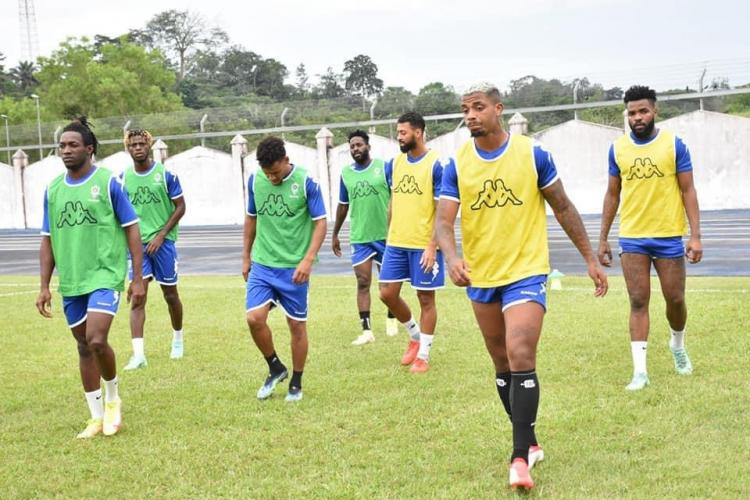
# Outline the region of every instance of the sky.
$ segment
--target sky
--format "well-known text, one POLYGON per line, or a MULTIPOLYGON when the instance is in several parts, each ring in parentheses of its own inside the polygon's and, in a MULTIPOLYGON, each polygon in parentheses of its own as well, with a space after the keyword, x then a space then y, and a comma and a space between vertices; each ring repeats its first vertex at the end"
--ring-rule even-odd
MULTIPOLYGON (((706 82, 717 77, 727 77, 731 85, 750 83, 750 40, 746 23, 750 16, 750 2, 743 0, 629 0, 501 0, 467 3, 451 0, 386 0, 364 2, 339 0, 198 1, 176 0, 111 2, 32 0, 34 4, 40 55, 47 55, 68 36, 119 35, 143 26, 158 12, 172 8, 200 13, 207 21, 227 31, 231 42, 286 64, 291 76, 299 63, 304 63, 313 80, 330 66, 340 72, 345 61, 359 54, 367 54, 376 63, 386 86, 403 86, 414 92, 430 82, 441 81, 460 91, 477 80, 489 80, 506 89, 510 80, 530 75, 567 81, 584 76, 607 87, 646 83, 659 90, 696 86, 704 66, 707 70, 706 82)), ((14 66, 21 58, 21 43, 17 0, 0 0, 0 52, 6 55, 5 68, 14 66)))

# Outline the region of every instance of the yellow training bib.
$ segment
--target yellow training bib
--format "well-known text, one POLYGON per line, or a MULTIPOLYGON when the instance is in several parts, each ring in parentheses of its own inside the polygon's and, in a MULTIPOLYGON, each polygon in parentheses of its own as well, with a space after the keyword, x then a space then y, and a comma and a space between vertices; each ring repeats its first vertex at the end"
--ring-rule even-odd
POLYGON ((429 150, 418 162, 409 162, 406 154, 399 154, 393 162, 391 202, 391 220, 388 233, 387 244, 391 246, 413 249, 425 249, 432 238, 433 228, 435 217, 435 204, 433 188, 433 167, 438 158, 438 153, 429 150))
POLYGON ((530 276, 549 273, 549 263, 546 218, 543 196, 537 185, 538 177, 533 154, 533 141, 525 136, 511 135, 506 149, 498 158, 491 160, 483 159, 476 150, 473 139, 466 142, 459 149, 456 156, 456 168, 461 208, 461 222, 464 258, 470 270, 472 286, 483 288, 502 286, 530 276))
POLYGON ((685 235, 687 228, 683 201, 676 175, 676 151, 674 134, 661 129, 655 138, 647 144, 636 144, 629 135, 624 135, 614 143, 614 153, 616 162, 620 170, 621 186, 620 237, 633 238, 671 237, 685 235))

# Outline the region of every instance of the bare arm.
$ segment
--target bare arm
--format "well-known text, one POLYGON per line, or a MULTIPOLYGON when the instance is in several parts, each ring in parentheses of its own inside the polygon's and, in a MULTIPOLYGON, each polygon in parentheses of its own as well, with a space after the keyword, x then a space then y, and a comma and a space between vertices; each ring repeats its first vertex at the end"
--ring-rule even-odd
POLYGON ((313 221, 314 223, 312 238, 306 254, 295 270, 292 281, 297 284, 302 284, 309 280, 314 260, 324 241, 327 227, 327 222, 325 217, 313 221))
POLYGON ((252 216, 246 215, 244 223, 243 238, 243 252, 242 254, 243 258, 242 271, 243 279, 247 281, 251 265, 251 253, 254 242, 256 236, 257 218, 252 216))
POLYGON ((606 294, 608 286, 606 274, 598 264, 590 244, 588 236, 579 213, 565 192, 560 179, 542 191, 543 196, 552 208, 556 218, 588 265, 588 273, 595 284, 595 296, 602 296, 606 294))
POLYGON ((175 206, 174 210, 167 221, 164 226, 159 232, 151 241, 147 246, 146 251, 149 255, 153 255, 162 245, 166 236, 178 223, 185 213, 186 208, 184 196, 179 196, 181 197, 172 200, 175 206))
POLYGON ((457 214, 460 204, 452 200, 441 198, 438 204, 436 227, 436 233, 437 241, 445 257, 451 279, 457 286, 468 286, 470 283, 469 270, 466 266, 465 262, 458 256, 457 251, 454 226, 457 214))
POLYGON ((437 214, 438 200, 434 200, 435 217, 432 230, 431 238, 420 259, 420 264, 423 270, 426 272, 434 265, 436 259, 438 243, 437 240, 437 214))
POLYGON ((145 292, 142 275, 143 255, 143 250, 140 232, 138 223, 134 223, 124 228, 131 257, 133 277, 129 285, 127 297, 133 309, 138 308, 145 304, 145 292))
POLYGON ((692 171, 677 173, 677 178, 681 192, 690 228, 690 237, 686 251, 687 258, 690 263, 698 263, 702 258, 703 252, 701 240, 700 221, 700 217, 698 201, 693 179, 692 171))
POLYGON ((49 287, 53 271, 55 266, 54 257, 52 252, 50 236, 43 235, 41 240, 40 249, 40 290, 36 302, 36 306, 40 314, 44 317, 51 318, 51 295, 49 287))
POLYGON ((620 177, 610 175, 609 178, 607 190, 604 198, 600 232, 599 247, 597 252, 600 264, 609 267, 612 261, 612 253, 608 241, 608 236, 620 202, 621 185, 621 181, 620 177))
POLYGON ((334 225, 332 236, 332 248, 333 252, 337 257, 341 257, 341 252, 340 241, 338 235, 348 213, 348 204, 339 203, 337 207, 336 214, 336 219, 334 225))

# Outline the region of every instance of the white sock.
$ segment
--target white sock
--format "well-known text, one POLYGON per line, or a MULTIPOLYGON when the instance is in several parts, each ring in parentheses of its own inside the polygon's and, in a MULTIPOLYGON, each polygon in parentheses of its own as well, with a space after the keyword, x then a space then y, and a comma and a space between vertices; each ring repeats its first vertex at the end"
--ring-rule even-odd
POLYGON ((182 341, 183 339, 183 333, 182 329, 178 330, 173 330, 173 340, 176 341, 182 341))
POLYGON ((85 395, 92 419, 99 419, 103 418, 104 410, 102 398, 102 393, 101 389, 97 389, 97 390, 89 392, 85 392, 85 395))
POLYGON ((108 402, 116 401, 119 397, 118 392, 118 379, 116 375, 112 380, 109 381, 103 380, 105 388, 105 401, 108 402))
POLYGON ((430 334, 420 333, 420 345, 417 357, 425 361, 428 361, 430 351, 434 336, 434 334, 430 334))
POLYGON ((681 331, 676 331, 670 328, 671 334, 670 343, 670 347, 672 351, 680 350, 684 349, 684 339, 685 333, 684 329, 681 331))
POLYGON ((140 338, 132 338, 132 342, 133 352, 134 356, 141 357, 145 357, 144 344, 144 338, 142 337, 140 338))
POLYGON ((410 336, 413 341, 420 341, 420 330, 419 326, 412 316, 408 321, 403 323, 404 327, 408 330, 410 336))
POLYGON ((631 341, 631 349, 633 361, 633 366, 634 368, 633 373, 647 373, 646 365, 647 351, 647 341, 631 341))

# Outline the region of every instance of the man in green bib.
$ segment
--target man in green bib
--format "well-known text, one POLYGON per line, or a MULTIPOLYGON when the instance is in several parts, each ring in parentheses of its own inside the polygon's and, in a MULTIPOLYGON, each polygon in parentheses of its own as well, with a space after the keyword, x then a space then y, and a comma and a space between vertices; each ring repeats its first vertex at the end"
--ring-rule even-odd
POLYGON ((41 285, 35 305, 42 316, 51 318, 51 295, 49 287, 53 271, 57 267, 65 317, 78 345, 80 373, 91 417, 78 438, 91 438, 102 432, 106 435, 113 435, 121 428, 122 420, 114 351, 108 343, 109 330, 117 309, 127 270, 127 253, 129 248, 134 265, 134 275, 129 287, 127 297, 134 307, 142 305, 145 295, 141 273, 142 253, 138 219, 121 182, 110 171, 92 165, 92 157, 96 152, 98 144, 84 117, 65 126, 58 149, 68 172, 52 180, 45 193, 40 254, 41 285), (104 382, 105 391, 103 403, 100 379, 104 382))
MULTIPOLYGON (((354 163, 344 168, 341 173, 338 204, 332 238, 332 250, 338 258, 342 255, 339 234, 347 215, 350 211, 350 230, 351 260, 357 282, 357 304, 363 333, 353 341, 352 345, 363 345, 375 341, 370 322, 370 290, 373 260, 380 269, 385 248, 388 225, 387 215, 390 198, 390 173, 382 159, 371 158, 370 153, 369 135, 364 130, 355 130, 348 135, 349 148, 354 163)), ((398 333, 398 322, 389 309, 386 324, 386 332, 390 337, 398 333)))
MULTIPOLYGON (((177 237, 179 221, 185 213, 185 201, 178 177, 159 162, 154 162, 149 156, 153 138, 147 130, 130 130, 125 134, 124 143, 134 163, 124 171, 121 176, 134 208, 139 218, 144 255, 142 274, 147 295, 149 281, 153 279, 160 285, 167 304, 173 331, 170 359, 180 359, 183 355, 183 308, 177 289, 178 258, 175 244, 177 237)), ((124 369, 133 370, 147 366, 144 346, 145 300, 143 307, 131 307, 130 320, 133 354, 124 369)))
POLYGON ((248 200, 244 229, 244 237, 242 274, 247 283, 246 296, 246 318, 254 342, 268 363, 269 374, 257 393, 257 398, 263 400, 270 397, 278 383, 287 378, 288 370, 277 356, 267 318, 271 307, 279 306, 285 313, 290 331, 293 371, 285 401, 294 402, 302 400, 302 377, 308 350, 307 320, 309 277, 326 233, 326 210, 318 183, 310 177, 303 168, 290 163, 282 139, 268 136, 260 142, 256 150, 256 158, 261 169, 249 177, 247 186, 248 200))

